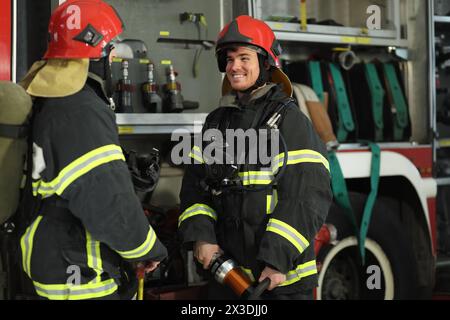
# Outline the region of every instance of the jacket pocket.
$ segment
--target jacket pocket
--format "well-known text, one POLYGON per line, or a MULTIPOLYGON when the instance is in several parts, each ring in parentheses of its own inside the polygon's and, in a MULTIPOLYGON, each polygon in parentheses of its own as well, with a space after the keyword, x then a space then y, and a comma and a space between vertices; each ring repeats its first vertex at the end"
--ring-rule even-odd
POLYGON ((66 246, 61 249, 63 258, 67 264, 66 272, 67 276, 67 283, 78 284, 84 284, 89 282, 96 278, 97 274, 95 270, 88 266, 87 261, 87 257, 86 248, 80 245, 76 244, 77 245, 66 246))

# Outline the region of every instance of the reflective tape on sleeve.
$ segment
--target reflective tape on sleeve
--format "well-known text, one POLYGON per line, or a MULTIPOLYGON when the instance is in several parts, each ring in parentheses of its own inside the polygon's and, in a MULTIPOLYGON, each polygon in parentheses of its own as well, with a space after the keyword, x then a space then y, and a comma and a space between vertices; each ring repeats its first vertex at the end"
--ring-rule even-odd
POLYGON ((61 170, 55 179, 49 182, 45 182, 44 180, 33 182, 33 193, 36 197, 39 194, 46 198, 54 194, 61 195, 68 186, 82 176, 99 166, 114 161, 126 161, 121 148, 122 147, 115 145, 107 145, 91 151, 85 154, 72 162, 61 170))
MULTIPOLYGON (((288 152, 288 156, 287 165, 291 165, 305 163, 314 163, 323 164, 327 171, 330 171, 328 160, 324 156, 318 152, 311 150, 304 149, 306 150, 296 150, 288 152)), ((281 153, 275 157, 272 161, 272 170, 274 174, 283 166, 284 161, 285 153, 281 153)))
POLYGON ((217 215, 215 211, 210 207, 204 204, 194 204, 183 212, 180 216, 179 219, 178 226, 180 226, 182 222, 189 218, 200 215, 204 215, 209 217, 213 219, 215 221, 217 221, 217 215))
POLYGON ((309 246, 309 243, 304 236, 299 233, 299 232, 285 222, 275 219, 270 219, 267 225, 266 231, 274 232, 284 238, 294 246, 298 250, 300 254, 309 246))
POLYGON ((136 259, 145 256, 153 247, 155 243, 157 238, 156 234, 151 226, 149 224, 149 230, 147 234, 147 236, 144 242, 138 247, 132 250, 126 251, 116 251, 125 259, 136 259))

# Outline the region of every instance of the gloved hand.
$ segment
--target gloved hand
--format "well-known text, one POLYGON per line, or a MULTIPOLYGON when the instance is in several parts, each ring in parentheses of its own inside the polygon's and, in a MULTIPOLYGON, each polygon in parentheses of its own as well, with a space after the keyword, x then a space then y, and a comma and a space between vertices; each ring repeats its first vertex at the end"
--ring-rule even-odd
POLYGON ((222 254, 223 254, 223 250, 216 244, 212 244, 202 241, 197 241, 194 245, 194 256, 203 267, 205 270, 209 269, 213 255, 217 253, 222 254))

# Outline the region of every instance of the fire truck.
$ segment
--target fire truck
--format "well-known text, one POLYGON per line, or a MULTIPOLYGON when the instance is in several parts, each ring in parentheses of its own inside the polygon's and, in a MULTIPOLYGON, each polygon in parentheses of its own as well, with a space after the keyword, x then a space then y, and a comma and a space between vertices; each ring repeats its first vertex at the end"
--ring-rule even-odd
MULTIPOLYGON (((450 259, 445 256, 450 250, 446 245, 449 238, 446 187, 450 180, 446 175, 445 109, 438 92, 445 92, 446 35, 450 33, 450 13, 440 1, 419 0, 415 1, 395 0, 365 1, 341 0, 274 1, 265 0, 204 2, 202 6, 220 6, 216 29, 220 29, 228 20, 241 14, 248 14, 266 21, 274 31, 283 48, 283 67, 293 82, 309 85, 319 97, 327 91, 330 112, 334 103, 335 115, 329 114, 340 145, 330 153, 330 164, 334 165, 333 190, 335 198, 325 225, 316 237, 316 246, 319 286, 316 291, 316 299, 411 299, 436 297, 449 290, 449 279, 444 275, 450 259), (384 117, 369 108, 364 112, 358 102, 365 101, 374 108, 377 103, 376 87, 384 87, 384 94, 379 99, 385 111, 384 117), (366 87, 359 87, 356 79, 368 79, 366 87), (333 78, 333 65, 339 68, 341 75, 333 78), (358 65, 370 65, 374 68, 362 67, 358 76, 358 65), (347 97, 338 94, 347 89, 347 97), (352 123, 348 127, 345 122, 349 117, 352 123), (440 113, 444 124, 438 123, 440 113), (323 85, 317 85, 321 75, 323 85), (385 123, 377 125, 377 119, 385 123)), ((57 1, 0 0, 0 79, 18 82, 32 62, 38 59, 45 49, 47 21, 57 1)), ((187 116, 182 121, 175 117, 153 114, 144 116, 144 123, 134 123, 126 114, 118 118, 118 125, 127 140, 135 137, 152 139, 157 126, 166 121, 165 134, 181 126, 191 126, 192 117, 187 116)), ((182 296, 175 293, 202 284, 191 272, 192 261, 183 261, 185 277, 178 286, 153 290, 151 295, 160 298, 199 298, 198 290, 182 296)), ((134 15, 126 10, 139 10, 139 6, 149 6, 143 1, 137 1, 127 9, 120 0, 110 2, 126 18, 134 15)), ((131 23, 130 35, 137 31, 137 27, 149 21, 131 23)), ((200 109, 203 113, 189 115, 203 120, 209 109, 200 109)), ((200 95, 193 88, 185 94, 200 95)), ((179 186, 181 175, 175 184, 179 186)), ((159 50, 173 50, 165 47, 159 50)))

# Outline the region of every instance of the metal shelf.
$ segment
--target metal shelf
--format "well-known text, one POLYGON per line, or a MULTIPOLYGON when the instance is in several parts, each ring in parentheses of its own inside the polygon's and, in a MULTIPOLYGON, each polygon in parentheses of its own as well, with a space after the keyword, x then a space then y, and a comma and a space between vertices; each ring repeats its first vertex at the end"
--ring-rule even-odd
POLYGON ((438 186, 446 186, 450 185, 450 177, 445 177, 447 178, 437 178, 436 181, 438 186))
MULTIPOLYGON (((380 143, 376 143, 380 146, 381 149, 401 149, 422 148, 431 148, 431 145, 425 144, 420 144, 413 142, 378 142, 380 143)), ((357 143, 344 143, 339 146, 338 151, 361 150, 369 149, 368 145, 357 143)))
POLYGON ((389 46, 407 48, 408 44, 407 39, 396 39, 396 31, 392 30, 364 30, 359 28, 339 27, 333 26, 311 25, 307 26, 307 31, 302 30, 300 24, 296 23, 285 23, 281 22, 265 21, 273 30, 278 40, 285 41, 311 42, 318 43, 345 44, 369 46, 389 46))
POLYGON ((434 16, 434 22, 437 23, 450 23, 450 17, 448 16, 434 16))
POLYGON ((182 130, 187 133, 200 133, 207 115, 207 113, 191 113, 169 114, 151 114, 147 113, 141 114, 122 114, 118 113, 116 116, 116 123, 117 123, 120 135, 159 134, 170 134, 177 130, 182 130))

